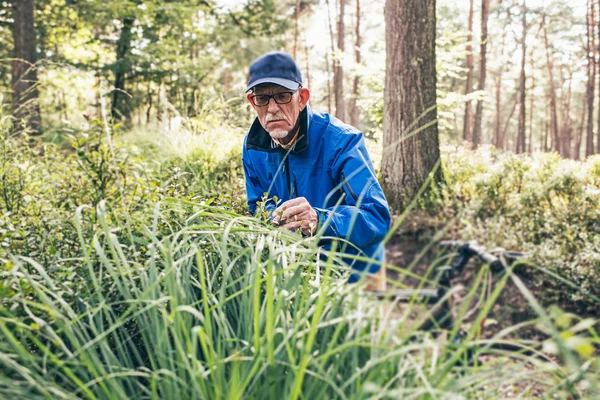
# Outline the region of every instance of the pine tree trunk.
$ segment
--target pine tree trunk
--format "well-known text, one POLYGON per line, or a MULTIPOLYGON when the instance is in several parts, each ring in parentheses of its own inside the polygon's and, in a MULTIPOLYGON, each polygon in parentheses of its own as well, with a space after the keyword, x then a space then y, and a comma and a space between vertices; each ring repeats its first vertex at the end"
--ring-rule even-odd
POLYGON ((436 64, 435 47, 436 29, 435 0, 386 0, 385 10, 386 30, 386 71, 384 105, 384 130, 382 167, 383 185, 389 203, 393 210, 402 211, 412 200, 433 171, 435 181, 441 179, 440 157, 436 105, 436 64))
POLYGON ((130 17, 125 17, 123 21, 123 25, 117 45, 116 60, 114 67, 115 80, 113 94, 113 100, 111 112, 113 119, 117 120, 130 121, 130 109, 128 99, 129 97, 126 92, 125 80, 126 76, 131 70, 131 63, 130 59, 132 34, 131 29, 133 28, 134 18, 130 17))
POLYGON ((526 9, 526 2, 523 0, 522 11, 522 32, 521 45, 522 53, 519 89, 519 98, 520 106, 519 110, 518 127, 516 153, 522 153, 526 151, 526 78, 525 74, 526 56, 526 38, 527 32, 526 9))
MULTIPOLYGON (((599 101, 598 120, 598 129, 596 143, 596 153, 600 155, 600 103, 599 101)), ((597 50, 600 55, 600 0, 598 0, 598 10, 599 14, 597 23, 598 39, 598 46, 597 50)), ((597 67, 595 65, 594 67, 594 71, 596 71, 597 67)), ((596 60, 596 54, 594 54, 594 60, 596 60)), ((599 89, 599 97, 600 95, 600 87, 599 89)), ((594 49, 596 50, 596 48, 594 45, 594 49)))
POLYGON ((295 11, 295 24, 294 41, 293 54, 293 58, 296 59, 297 57, 298 37, 299 33, 298 25, 300 6, 300 0, 296 0, 295 11))
MULTIPOLYGON (((496 94, 495 92, 496 107, 495 130, 493 143, 497 148, 504 149, 504 143, 502 139, 501 122, 501 98, 502 80, 505 63, 504 62, 506 35, 506 27, 504 27, 502 34, 500 54, 500 64, 496 79, 496 94)), ((506 23, 510 25, 511 21, 511 17, 510 8, 507 8, 506 13, 506 23)))
POLYGON ((588 24, 587 22, 588 29, 587 31, 588 35, 587 40, 588 68, 587 106, 588 109, 587 122, 586 151, 585 152, 586 157, 594 153, 594 146, 593 139, 594 132, 593 119, 594 97, 596 68, 593 54, 594 50, 594 9, 595 9, 593 1, 588 1, 589 8, 588 9, 588 24))
MULTIPOLYGON (((573 74, 571 71, 568 78, 568 85, 566 93, 563 92, 561 99, 561 121, 562 121, 560 130, 561 146, 561 155, 566 158, 570 158, 571 156, 572 123, 570 115, 570 109, 572 88, 573 74)), ((561 77, 562 83, 561 87, 565 86, 567 79, 564 78, 563 70, 561 67, 561 77)))
POLYGON ((306 74, 307 86, 306 86, 310 91, 311 85, 311 81, 310 62, 308 43, 305 37, 305 48, 306 68, 306 74))
MULTIPOLYGON (((473 50, 472 46, 473 36, 473 24, 474 4, 474 0, 470 0, 470 4, 468 22, 468 31, 466 51, 466 62, 467 74, 465 95, 469 96, 472 91, 473 85, 473 50)), ((471 100, 467 98, 465 105, 465 114, 463 124, 463 138, 467 141, 472 141, 472 117, 473 119, 471 100)))
POLYGON ((27 132, 34 135, 41 134, 41 117, 39 103, 38 80, 36 66, 37 59, 36 48, 36 32, 34 24, 34 0, 18 0, 12 2, 13 8, 13 15, 12 34, 14 43, 11 84, 13 97, 12 102, 13 115, 17 120, 18 131, 23 121, 27 132))
POLYGON ((331 78, 331 74, 329 58, 329 51, 326 51, 325 57, 325 61, 327 74, 327 93, 328 109, 328 113, 331 114, 332 112, 332 97, 331 78))
MULTIPOLYGON (((352 91, 352 95, 349 107, 350 120, 350 124, 355 127, 358 127, 359 123, 359 110, 357 105, 359 86, 359 73, 358 70, 355 74, 354 78, 352 91)), ((361 65, 361 51, 360 47, 361 45, 360 22, 361 15, 360 10, 360 0, 356 0, 356 27, 355 34, 356 38, 355 47, 355 59, 357 67, 361 65)))
POLYGON ((528 149, 528 153, 532 154, 533 150, 533 127, 534 105, 535 78, 534 48, 532 48, 530 52, 530 64, 532 73, 531 76, 531 85, 529 99, 530 108, 529 119, 529 132, 528 149))
POLYGON ((345 28, 344 24, 345 6, 346 0, 340 0, 340 8, 337 33, 337 53, 335 58, 334 79, 334 87, 336 110, 335 116, 341 120, 346 122, 346 114, 344 98, 344 92, 343 88, 344 84, 344 69, 342 65, 341 58, 343 57, 344 51, 345 28))
POLYGON ((583 129, 585 125, 586 108, 587 104, 587 98, 582 107, 579 128, 576 134, 574 140, 573 153, 573 159, 579 160, 581 156, 581 145, 583 134, 583 129))
POLYGON ((558 119, 556 101, 556 91, 554 81, 554 77, 552 57, 550 53, 550 49, 547 32, 546 21, 546 15, 542 13, 542 26, 544 34, 545 51, 546 55, 546 61, 549 77, 548 76, 550 87, 550 139, 550 147, 551 149, 560 153, 560 145, 558 125, 558 119))
MULTIPOLYGON (((488 31, 487 28, 489 13, 489 8, 490 0, 482 0, 481 30, 480 53, 480 59, 479 78, 478 91, 485 91, 486 65, 487 35, 488 31)), ((473 145, 478 146, 481 141, 482 124, 483 100, 481 98, 477 101, 473 134, 473 145)))

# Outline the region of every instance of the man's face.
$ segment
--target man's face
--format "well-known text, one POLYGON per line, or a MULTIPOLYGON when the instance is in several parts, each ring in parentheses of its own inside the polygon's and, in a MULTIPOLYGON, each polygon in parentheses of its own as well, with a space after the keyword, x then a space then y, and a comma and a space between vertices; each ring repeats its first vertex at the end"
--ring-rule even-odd
POLYGON ((309 98, 309 91, 305 88, 301 88, 292 96, 292 100, 286 104, 277 104, 273 98, 270 99, 268 104, 264 106, 255 106, 251 100, 251 96, 256 95, 273 95, 284 92, 291 92, 291 90, 275 84, 260 85, 254 88, 254 92, 246 95, 257 114, 259 121, 264 129, 275 139, 280 139, 286 137, 295 126, 301 111, 304 109, 309 98))

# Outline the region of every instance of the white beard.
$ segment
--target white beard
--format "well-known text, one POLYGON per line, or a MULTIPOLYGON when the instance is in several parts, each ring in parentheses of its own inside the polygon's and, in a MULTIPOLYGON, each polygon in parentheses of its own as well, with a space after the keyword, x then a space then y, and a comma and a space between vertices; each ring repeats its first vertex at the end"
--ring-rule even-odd
POLYGON ((275 130, 271 131, 268 131, 269 135, 274 139, 281 139, 287 136, 289 132, 284 130, 275 130))

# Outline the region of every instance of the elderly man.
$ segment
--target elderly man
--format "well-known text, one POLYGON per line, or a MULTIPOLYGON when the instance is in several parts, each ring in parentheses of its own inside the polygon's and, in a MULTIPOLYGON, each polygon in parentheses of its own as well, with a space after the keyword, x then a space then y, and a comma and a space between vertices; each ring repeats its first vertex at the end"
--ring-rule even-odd
MULTIPOLYGON (((311 235, 322 228, 322 244, 328 249, 335 238, 344 238, 353 245, 338 245, 349 255, 361 257, 365 259, 345 258, 357 272, 369 272, 368 286, 374 290, 385 290, 385 272, 381 266, 385 256, 382 241, 390 226, 390 212, 382 190, 378 182, 361 133, 356 129, 329 115, 312 110, 309 105, 310 91, 302 86, 301 72, 292 58, 286 53, 270 52, 255 60, 250 66, 247 99, 258 115, 245 138, 242 155, 249 209, 254 214, 265 192, 269 198, 276 196, 283 201, 279 204, 270 203, 266 206, 271 213, 273 223, 293 231, 300 230, 303 235, 311 235)), ((353 273, 348 282, 354 282, 361 278, 359 273, 353 273)))

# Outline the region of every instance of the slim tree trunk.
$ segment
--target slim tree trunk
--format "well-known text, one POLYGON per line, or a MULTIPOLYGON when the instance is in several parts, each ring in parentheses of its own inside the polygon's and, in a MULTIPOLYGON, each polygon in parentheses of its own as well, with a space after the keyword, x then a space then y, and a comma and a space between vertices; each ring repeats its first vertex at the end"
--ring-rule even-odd
POLYGON ((549 77, 550 91, 549 95, 550 99, 550 148, 555 151, 560 152, 560 145, 558 125, 558 119, 556 101, 556 91, 554 81, 553 62, 548 39, 546 21, 546 15, 542 13, 542 26, 544 34, 545 51, 546 55, 546 61, 549 77))
POLYGON ((436 105, 436 64, 435 47, 436 29, 435 0, 386 0, 385 10, 386 32, 386 70, 384 104, 384 151, 382 161, 383 186, 392 209, 402 211, 413 199, 430 174, 434 173, 434 181, 441 179, 440 157, 436 105))
POLYGON ((328 113, 331 114, 332 112, 332 98, 331 77, 331 73, 329 59, 329 51, 326 51, 325 57, 325 61, 327 74, 327 93, 328 109, 328 113))
POLYGON ((529 105, 530 110, 529 115, 529 129, 528 152, 530 155, 533 151, 533 119, 534 113, 535 79, 535 75, 534 48, 532 48, 530 52, 531 79, 531 86, 529 94, 529 101, 530 107, 529 105))
POLYGON ((294 41, 293 54, 293 58, 296 59, 297 57, 297 53, 298 39, 299 31, 298 27, 299 23, 300 1, 301 0, 296 0, 295 11, 295 26, 294 41))
MULTIPOLYGON (((359 86, 359 72, 357 67, 357 72, 355 74, 353 83, 352 94, 349 107, 350 124, 353 126, 358 127, 359 123, 359 110, 357 105, 359 86)), ((356 0, 356 25, 355 34, 356 38, 355 47, 355 60, 358 68, 361 63, 361 51, 360 47, 361 45, 360 22, 361 15, 360 4, 360 0, 356 0)))
POLYGON ((473 36, 473 24, 474 4, 474 0, 470 0, 470 4, 468 22, 468 31, 466 53, 466 62, 467 74, 465 94, 467 97, 465 104, 465 113, 463 127, 463 138, 467 141, 472 141, 472 107, 470 98, 468 97, 471 93, 473 88, 473 50, 472 46, 473 36))
POLYGON ((594 19, 595 9, 593 1, 588 1, 588 6, 587 41, 588 69, 587 106, 588 110, 587 115, 587 124, 586 149, 585 153, 586 157, 594 153, 594 148, 593 137, 594 133, 593 118, 595 79, 596 69, 594 53, 594 31, 595 21, 594 19))
POLYGON ((311 81, 310 64, 309 49, 307 41, 305 37, 305 48, 306 66, 306 70, 307 88, 310 89, 311 87, 311 81))
POLYGON ((133 28, 134 18, 130 17, 125 17, 123 21, 123 25, 117 45, 116 60, 114 67, 115 80, 113 94, 113 100, 111 112, 113 119, 118 120, 130 121, 130 109, 128 99, 129 97, 126 92, 125 80, 127 75, 131 70, 131 61, 130 59, 132 34, 131 29, 133 28))
MULTIPOLYGON (((506 27, 503 27, 500 52, 500 64, 496 79, 496 91, 495 95, 496 105, 495 131, 493 144, 498 148, 505 149, 502 138, 501 123, 501 98, 502 80, 505 63, 504 60, 506 36, 506 27)), ((511 20, 511 15, 510 8, 507 8, 506 13, 506 24, 510 26, 511 20)))
POLYGON ((526 1, 523 0, 522 9, 522 27, 521 50, 521 67, 519 85, 519 100, 520 106, 519 110, 518 127, 516 153, 522 153, 526 151, 526 83, 525 67, 526 63, 526 38, 527 32, 526 9, 526 1))
POLYGON ((572 152, 573 157, 575 160, 579 160, 581 155, 581 145, 583 133, 583 129, 585 125, 586 108, 587 104, 587 100, 586 98, 582 107, 579 128, 575 136, 574 140, 574 144, 572 152))
MULTIPOLYGON (((489 8, 490 0, 482 0, 481 30, 480 59, 479 78, 478 91, 485 91, 486 65, 487 35, 488 31, 487 28, 489 13, 489 8)), ((483 100, 481 98, 477 101, 473 134, 473 145, 478 146, 481 140, 482 126, 483 100)))
POLYGON ((37 59, 36 48, 36 33, 34 23, 34 0, 18 0, 12 2, 13 12, 12 34, 14 43, 11 85, 13 98, 12 103, 13 116, 18 120, 18 127, 23 122, 28 133, 36 135, 41 134, 41 117, 39 105, 38 80, 36 66, 37 59))
POLYGON ((344 92, 343 88, 344 84, 344 69, 342 65, 341 59, 344 53, 345 26, 344 24, 345 6, 346 0, 340 0, 340 8, 338 20, 337 35, 337 53, 335 58, 334 79, 334 87, 336 110, 336 114, 335 116, 343 121, 346 121, 346 114, 344 98, 344 92))
MULTIPOLYGON (((596 153, 600 155, 600 104, 599 102, 598 119, 598 129, 596 143, 596 153)), ((600 53, 600 0, 598 0, 598 9, 599 15, 597 23, 597 24, 598 44, 597 42, 598 48, 597 48, 599 55, 600 53)), ((596 71, 597 67, 595 65, 594 67, 594 71, 596 71)), ((596 55, 594 55, 594 60, 596 60, 596 55)), ((600 88, 599 90, 599 97, 600 95, 600 88)), ((595 45, 594 48, 596 49, 595 45)), ((593 4, 592 7, 593 9, 593 4)))
MULTIPOLYGON (((566 158, 571 157, 572 121, 571 122, 570 109, 572 88, 573 72, 569 70, 568 85, 566 93, 563 92, 561 99, 561 125, 559 138, 561 138, 561 155, 566 158)), ((561 68, 561 75, 562 87, 564 87, 567 83, 564 77, 563 68, 561 68)))

